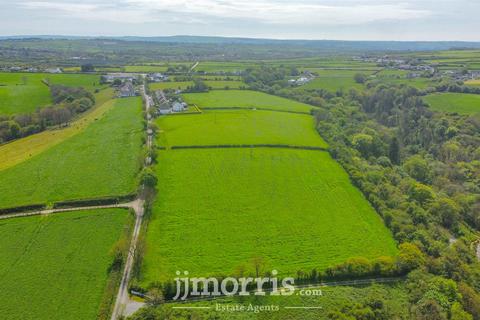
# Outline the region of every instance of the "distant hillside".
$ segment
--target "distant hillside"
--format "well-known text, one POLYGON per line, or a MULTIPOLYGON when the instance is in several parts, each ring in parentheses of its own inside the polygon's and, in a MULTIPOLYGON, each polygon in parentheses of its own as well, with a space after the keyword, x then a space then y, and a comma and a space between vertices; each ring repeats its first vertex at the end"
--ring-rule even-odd
POLYGON ((147 37, 130 36, 114 37, 69 36, 31 35, 25 36, 0 36, 0 40, 12 40, 16 39, 23 40, 33 39, 54 40, 83 40, 106 39, 139 42, 148 42, 172 44, 193 44, 242 45, 277 46, 287 46, 312 48, 329 51, 335 50, 350 51, 428 51, 458 49, 475 49, 480 48, 480 42, 444 41, 355 41, 329 40, 286 40, 224 37, 202 36, 169 36, 147 37))

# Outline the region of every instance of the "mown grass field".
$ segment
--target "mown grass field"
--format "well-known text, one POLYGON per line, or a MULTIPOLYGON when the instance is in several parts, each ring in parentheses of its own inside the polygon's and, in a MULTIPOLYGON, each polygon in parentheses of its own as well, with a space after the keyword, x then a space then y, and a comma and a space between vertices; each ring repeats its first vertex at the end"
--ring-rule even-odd
POLYGON ((0 114, 11 114, 32 112, 39 107, 43 107, 51 103, 50 91, 47 85, 41 81, 46 80, 53 84, 60 84, 68 86, 78 86, 92 91, 96 88, 100 88, 99 82, 100 78, 98 75, 64 74, 21 73, 0 73, 0 114))
POLYGON ((108 279, 108 269, 113 260, 110 252, 115 243, 121 238, 125 228, 132 224, 133 218, 127 210, 112 209, 65 213, 56 215, 12 219, 0 221, 0 274, 1 280, 0 301, 0 312, 2 319, 42 320, 59 319, 84 320, 96 319, 108 279))
POLYGON ((443 112, 447 112, 463 114, 472 114, 480 112, 480 95, 469 94, 453 93, 444 93, 440 94, 434 94, 426 96, 424 99, 430 106, 433 110, 443 112))
POLYGON ((217 72, 231 72, 229 73, 240 72, 246 70, 247 68, 257 66, 259 62, 233 62, 211 61, 201 61, 194 71, 212 73, 217 72))
POLYGON ((153 281, 172 281, 176 270, 188 270, 191 276, 224 275, 237 275, 241 269, 252 275, 254 268, 252 259, 259 256, 265 261, 264 271, 278 270, 280 276, 295 275, 298 270, 310 271, 314 268, 321 270, 333 264, 339 263, 351 257, 362 256, 369 258, 396 254, 396 247, 391 235, 380 218, 361 194, 350 182, 346 173, 330 156, 327 152, 284 149, 204 149, 190 150, 160 151, 157 169, 159 190, 146 236, 146 246, 141 283, 146 286, 153 281))
MULTIPOLYGON (((193 86, 193 81, 185 81, 175 82, 171 81, 173 82, 168 82, 150 83, 149 86, 151 90, 168 89, 175 89, 184 90, 189 86, 193 86)), ((224 88, 236 89, 247 85, 241 81, 216 81, 208 80, 204 81, 207 86, 213 89, 226 89, 224 88)))
POLYGON ((166 116, 158 118, 156 122, 160 130, 158 136, 159 145, 165 146, 206 145, 231 144, 286 144, 290 145, 327 147, 326 142, 320 137, 315 129, 315 119, 309 115, 295 114, 258 110, 217 110, 213 112, 208 111, 201 114, 176 116, 166 116))
POLYGON ((0 146, 0 171, 16 165, 37 155, 71 137, 81 132, 92 123, 101 117, 115 105, 113 99, 114 93, 112 89, 105 89, 95 94, 96 102, 95 106, 73 122, 67 127, 48 130, 5 144, 0 146))
POLYGON ((407 75, 412 72, 404 70, 397 70, 388 69, 380 71, 376 74, 372 81, 375 81, 379 83, 383 83, 397 85, 406 85, 420 89, 425 89, 429 87, 433 87, 436 83, 432 79, 426 78, 407 78, 407 75))
POLYGON ((363 72, 351 70, 317 70, 318 75, 315 79, 304 85, 299 87, 305 89, 323 89, 334 92, 338 90, 343 90, 347 91, 351 88, 361 89, 364 85, 355 82, 354 77, 355 73, 362 73, 367 75, 372 72, 363 72))
POLYGON ((262 320, 332 320, 328 316, 329 312, 340 310, 346 305, 351 305, 352 301, 362 304, 368 303, 369 299, 382 299, 387 306, 393 320, 395 315, 409 314, 409 303, 407 292, 404 285, 400 284, 391 285, 376 285, 360 287, 321 287, 323 296, 301 296, 299 290, 293 296, 268 296, 228 297, 216 299, 212 301, 204 301, 192 303, 168 304, 161 307, 164 313, 174 319, 186 319, 191 318, 195 319, 262 320), (246 307, 253 306, 279 306, 279 311, 268 311, 255 313, 251 311, 237 312, 216 311, 216 303, 223 307, 239 304, 246 307), (180 306, 207 307, 212 309, 194 310, 180 310, 171 308, 180 306), (321 307, 321 309, 288 309, 284 307, 321 307))
POLYGON ((191 93, 182 95, 186 102, 190 104, 195 104, 202 108, 246 108, 271 109, 281 111, 289 111, 309 113, 315 107, 305 104, 287 99, 255 91, 245 90, 218 90, 205 93, 191 93))
POLYGON ((104 116, 95 121, 82 132, 13 167, 0 171, 0 207, 10 207, 40 203, 49 203, 54 201, 129 194, 135 190, 137 183, 136 177, 141 163, 139 158, 142 142, 142 105, 140 97, 109 101, 115 105, 104 116))
POLYGON ((131 66, 124 66, 125 72, 163 72, 167 71, 168 67, 169 66, 163 65, 135 65, 131 66))

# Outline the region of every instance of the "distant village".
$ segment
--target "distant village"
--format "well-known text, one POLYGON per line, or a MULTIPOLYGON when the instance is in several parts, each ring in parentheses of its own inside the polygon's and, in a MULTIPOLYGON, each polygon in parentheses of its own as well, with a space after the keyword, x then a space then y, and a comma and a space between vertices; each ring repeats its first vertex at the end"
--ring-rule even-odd
POLYGON ((476 70, 472 70, 460 69, 439 71, 436 65, 424 64, 421 60, 415 59, 408 60, 385 55, 381 57, 375 56, 366 56, 354 57, 354 60, 369 63, 374 63, 387 69, 396 70, 410 71, 406 76, 407 78, 434 77, 432 76, 440 77, 444 76, 450 78, 455 81, 466 81, 480 78, 480 71, 476 70))
MULTIPOLYGON (((101 82, 110 84, 117 87, 118 97, 121 98, 136 96, 141 95, 137 85, 145 80, 149 82, 164 82, 169 80, 169 76, 159 73, 144 74, 128 73, 109 73, 101 77, 101 82)), ((177 91, 173 92, 165 92, 162 90, 156 90, 154 93, 154 97, 153 102, 156 107, 157 115, 167 115, 165 114, 184 112, 187 108, 187 104, 181 100, 177 91)))

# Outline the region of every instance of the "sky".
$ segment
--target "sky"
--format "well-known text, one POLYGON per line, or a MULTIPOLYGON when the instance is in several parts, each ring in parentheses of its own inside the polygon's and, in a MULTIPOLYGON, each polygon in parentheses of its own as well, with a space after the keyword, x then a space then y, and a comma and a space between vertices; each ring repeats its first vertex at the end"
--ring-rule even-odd
POLYGON ((480 0, 407 0, 403 1, 383 0, 183 0, 44 0, 0 0, 0 35, 61 35, 84 36, 149 36, 194 35, 281 39, 387 40, 410 41, 416 40, 433 41, 449 40, 470 41, 480 41, 480 0))

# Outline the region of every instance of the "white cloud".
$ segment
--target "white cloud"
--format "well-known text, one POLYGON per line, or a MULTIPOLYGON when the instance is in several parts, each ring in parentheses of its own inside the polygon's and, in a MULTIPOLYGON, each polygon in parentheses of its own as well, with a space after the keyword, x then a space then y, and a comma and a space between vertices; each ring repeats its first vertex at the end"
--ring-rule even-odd
POLYGON ((189 23, 207 22, 211 19, 228 19, 236 21, 249 21, 264 24, 325 26, 345 25, 343 26, 371 23, 379 21, 393 21, 417 19, 427 17, 431 15, 430 11, 413 7, 407 3, 390 3, 376 4, 369 1, 359 1, 355 3, 334 4, 330 1, 307 1, 287 2, 279 0, 262 0, 258 1, 244 0, 116 0, 118 1, 104 2, 100 1, 84 3, 78 3, 55 1, 28 1, 20 4, 24 7, 30 9, 46 9, 64 13, 82 19, 112 21, 126 23, 136 23, 178 20, 187 17, 189 23))

